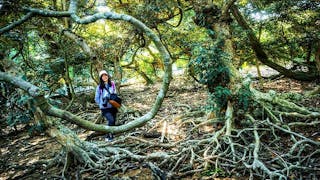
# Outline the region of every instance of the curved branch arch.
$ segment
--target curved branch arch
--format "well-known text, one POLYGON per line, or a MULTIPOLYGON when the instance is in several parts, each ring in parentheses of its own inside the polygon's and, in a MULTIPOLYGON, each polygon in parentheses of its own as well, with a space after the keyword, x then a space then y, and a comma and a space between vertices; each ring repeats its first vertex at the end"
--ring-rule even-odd
POLYGON ((139 127, 143 125, 154 117, 159 109, 168 90, 172 74, 171 60, 170 56, 168 52, 162 43, 159 37, 149 28, 143 23, 137 19, 129 15, 112 12, 98 13, 80 18, 76 15, 77 9, 77 1, 75 0, 70 1, 69 11, 67 12, 49 11, 31 8, 26 8, 28 11, 38 15, 47 17, 51 15, 54 17, 64 17, 69 15, 74 22, 80 24, 87 24, 92 23, 100 19, 121 20, 130 23, 135 27, 143 32, 152 40, 156 47, 158 49, 165 66, 164 71, 165 73, 163 77, 162 87, 159 91, 154 103, 151 109, 144 115, 124 125, 119 126, 115 127, 111 127, 102 125, 98 125, 91 122, 83 119, 67 111, 56 108, 49 104, 47 100, 44 98, 44 94, 42 90, 36 86, 28 82, 4 72, 0 72, 0 81, 5 81, 18 87, 28 92, 32 96, 34 97, 42 111, 48 115, 61 118, 71 122, 78 125, 83 128, 90 130, 95 131, 106 133, 110 132, 113 133, 119 133, 127 131, 134 128, 139 127))

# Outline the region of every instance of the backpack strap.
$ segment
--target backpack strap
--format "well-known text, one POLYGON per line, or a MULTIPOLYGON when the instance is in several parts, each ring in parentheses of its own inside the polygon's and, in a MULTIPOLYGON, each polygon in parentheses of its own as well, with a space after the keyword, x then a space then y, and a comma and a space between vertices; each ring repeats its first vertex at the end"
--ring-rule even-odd
POLYGON ((110 94, 110 93, 108 89, 109 88, 103 87, 105 88, 100 88, 99 86, 100 95, 101 97, 103 90, 103 89, 107 90, 109 94, 110 94))
POLYGON ((113 89, 113 94, 115 91, 115 85, 114 81, 111 81, 111 85, 113 89))
MULTIPOLYGON (((106 87, 104 88, 100 88, 99 86, 100 92, 100 96, 102 93, 103 89, 106 89, 108 93, 111 94, 109 91, 109 90, 108 86, 107 89, 106 87)), ((113 90, 113 94, 115 91, 115 85, 114 81, 111 81, 111 86, 113 90)))

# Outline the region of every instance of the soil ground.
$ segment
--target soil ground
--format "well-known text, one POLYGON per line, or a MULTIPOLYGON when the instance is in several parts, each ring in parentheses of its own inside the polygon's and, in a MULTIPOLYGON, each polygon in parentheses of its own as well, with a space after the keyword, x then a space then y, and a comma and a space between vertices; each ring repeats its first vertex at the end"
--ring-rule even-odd
MULTIPOLYGON (((59 179, 61 174, 61 166, 54 166, 47 170, 43 162, 47 160, 51 160, 59 155, 61 151, 61 145, 57 144, 54 140, 47 137, 44 133, 36 134, 30 134, 25 126, 19 125, 16 129, 7 127, 1 131, 0 148, 0 180, 13 179, 59 179)), ((174 78, 170 86, 170 89, 163 103, 163 105, 157 115, 153 120, 137 131, 149 131, 156 130, 161 133, 161 127, 159 122, 176 120, 180 116, 187 112, 199 110, 205 108, 207 96, 205 88, 201 85, 194 82, 186 76, 180 76, 174 78)), ((149 110, 156 96, 161 84, 157 83, 147 87, 142 84, 138 85, 124 86, 121 90, 124 103, 128 108, 133 110, 134 113, 123 116, 119 113, 119 124, 121 124, 143 114, 149 110)), ((262 91, 274 90, 278 92, 289 92, 302 93, 315 87, 317 83, 311 83, 301 82, 284 78, 273 80, 265 80, 262 85, 255 81, 256 88, 262 91)), ((151 172, 144 168, 140 168, 117 174, 114 176, 138 179, 152 179, 151 172)), ((99 110, 96 109, 95 105, 92 103, 86 103, 85 109, 77 114, 84 118, 93 121, 99 117, 99 110)), ((176 141, 182 138, 185 134, 184 130, 181 130, 177 127, 169 126, 166 141, 176 141)), ((320 109, 320 96, 311 99, 305 98, 298 103, 314 109, 320 109)), ((84 138, 93 133, 79 129, 75 126, 69 125, 69 127, 77 131, 80 137, 84 138)), ((92 139, 98 141, 103 141, 103 136, 97 136, 92 139)), ((207 130, 212 132, 212 129, 207 130)))

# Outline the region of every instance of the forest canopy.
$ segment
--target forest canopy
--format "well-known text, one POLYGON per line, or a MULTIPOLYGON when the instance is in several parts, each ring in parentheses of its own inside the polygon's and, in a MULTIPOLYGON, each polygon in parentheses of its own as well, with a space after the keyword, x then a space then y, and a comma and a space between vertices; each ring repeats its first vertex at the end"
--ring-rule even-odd
MULTIPOLYGON (((34 0, 0 0, 0 101, 1 111, 0 116, 1 152, 4 158, 10 151, 6 150, 9 138, 18 139, 26 132, 31 139, 43 136, 56 143, 52 151, 53 155, 29 164, 20 164, 18 169, 27 169, 26 173, 10 173, 6 161, 0 161, 1 177, 12 179, 42 177, 33 172, 37 169, 50 172, 50 177, 83 179, 87 178, 100 179, 123 177, 118 172, 124 173, 135 169, 146 170, 151 179, 170 179, 212 177, 233 177, 255 179, 315 179, 320 176, 319 155, 320 135, 318 130, 320 115, 320 4, 317 0, 252 1, 248 0, 219 0, 215 1, 197 0, 154 1, 68 0, 40 1, 34 0), (118 113, 117 126, 106 126, 99 109, 94 101, 95 89, 99 82, 99 71, 106 69, 117 86, 117 93, 125 100, 118 113), (266 84, 274 84, 284 79, 290 83, 290 87, 281 92, 266 88, 266 84), (107 133, 117 134, 114 142, 105 142, 100 138, 107 133), (170 136, 169 127, 173 127, 180 138, 170 136), (292 91, 298 84, 303 84, 300 92, 292 91), (250 75, 249 70, 257 73, 250 75)), ((49 151, 49 145, 44 145, 43 151, 49 151)))

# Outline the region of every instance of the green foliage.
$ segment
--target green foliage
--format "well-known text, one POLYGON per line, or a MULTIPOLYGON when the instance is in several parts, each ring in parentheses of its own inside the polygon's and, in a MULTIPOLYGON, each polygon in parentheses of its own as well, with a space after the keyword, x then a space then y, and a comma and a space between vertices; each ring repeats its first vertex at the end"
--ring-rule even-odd
POLYGON ((41 133, 44 132, 44 127, 43 123, 39 122, 40 123, 37 123, 32 126, 28 129, 28 133, 31 134, 35 134, 37 132, 41 133))
POLYGON ((210 93, 209 96, 207 110, 212 111, 216 111, 219 116, 219 110, 227 105, 228 99, 230 99, 231 95, 231 91, 227 88, 220 86, 216 86, 214 90, 214 93, 210 93))
POLYGON ((236 97, 238 98, 238 102, 237 107, 238 105, 238 110, 240 109, 244 111, 247 111, 250 105, 254 102, 252 98, 252 93, 249 88, 249 85, 245 86, 243 86, 239 89, 238 94, 236 97))
POLYGON ((209 85, 215 84, 216 86, 220 85, 224 85, 228 83, 230 79, 230 71, 225 64, 226 62, 230 60, 230 56, 220 48, 223 47, 224 42, 223 41, 218 39, 214 45, 209 45, 206 49, 206 47, 198 44, 193 48, 194 50, 193 55, 197 58, 191 59, 190 64, 194 66, 196 74, 198 74, 200 78, 200 83, 204 84, 209 85))
MULTIPOLYGON (((320 38, 319 29, 317 22, 319 18, 320 8, 319 10, 320 1, 285 0, 281 1, 271 1, 267 0, 257 1, 247 1, 245 0, 238 3, 248 23, 261 43, 265 51, 274 62, 286 64, 286 65, 294 63, 294 59, 299 61, 299 63, 305 63, 309 61, 315 61, 317 45, 316 45, 320 38)), ((253 63, 256 57, 252 49, 248 45, 249 40, 244 30, 240 27, 236 21, 233 24, 233 32, 235 45, 237 48, 237 55, 239 55, 241 62, 246 61, 253 63)))
MULTIPOLYGON (((196 58, 192 59, 190 63, 194 68, 195 72, 199 77, 200 83, 207 85, 210 93, 208 101, 208 105, 207 109, 210 111, 216 111, 219 116, 220 110, 226 106, 227 102, 231 95, 231 91, 226 87, 230 80, 231 73, 229 69, 226 65, 230 60, 230 56, 225 52, 224 52, 222 48, 224 46, 224 42, 222 39, 218 38, 213 45, 208 45, 208 47, 198 45, 194 48, 194 53, 193 53, 196 58)), ((211 33, 215 32, 210 31, 211 33)))
MULTIPOLYGON (((12 127, 17 125, 20 124, 28 124, 31 120, 32 119, 31 115, 32 113, 32 109, 25 110, 22 114, 19 109, 19 111, 18 111, 14 109, 14 106, 13 108, 9 113, 6 119, 7 124, 12 127)), ((26 105, 31 98, 29 96, 23 95, 21 96, 19 96, 18 99, 13 99, 13 101, 17 102, 14 104, 20 107, 22 107, 26 106, 26 105)))
POLYGON ((176 67, 179 69, 186 68, 187 67, 189 62, 185 61, 187 60, 182 59, 178 59, 175 63, 176 67))
POLYGON ((17 98, 15 97, 11 100, 15 102, 12 106, 6 117, 6 122, 8 126, 12 127, 16 127, 19 125, 25 125, 27 130, 29 134, 34 134, 38 132, 40 132, 40 133, 44 131, 44 126, 40 119, 36 124, 34 121, 34 114, 36 111, 36 106, 35 106, 33 98, 29 96, 25 95, 22 95, 17 98), (19 107, 18 109, 15 107, 19 107))
POLYGON ((20 124, 27 124, 29 123, 31 119, 29 115, 29 114, 25 113, 27 114, 21 114, 23 113, 16 114, 18 113, 14 112, 11 111, 8 116, 6 120, 7 124, 12 127, 20 124))

